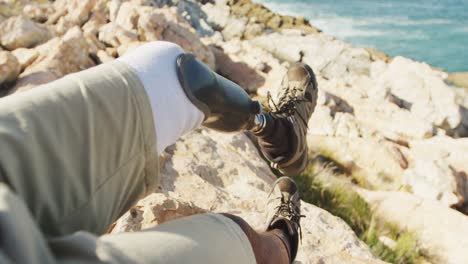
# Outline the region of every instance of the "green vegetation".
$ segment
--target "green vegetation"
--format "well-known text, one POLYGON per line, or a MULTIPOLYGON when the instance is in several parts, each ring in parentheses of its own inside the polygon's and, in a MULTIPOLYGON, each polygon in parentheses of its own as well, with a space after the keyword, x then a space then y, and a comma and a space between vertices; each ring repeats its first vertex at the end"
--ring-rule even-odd
POLYGON ((359 238, 369 245, 374 254, 383 260, 391 263, 402 264, 408 264, 419 263, 422 259, 422 255, 417 245, 417 241, 411 233, 398 231, 396 228, 387 223, 377 223, 367 203, 352 189, 350 180, 341 175, 340 171, 336 167, 322 166, 316 161, 306 169, 304 173, 294 178, 298 184, 303 200, 326 210, 342 219, 352 228, 359 238), (385 237, 390 243, 383 244, 381 237, 385 237))

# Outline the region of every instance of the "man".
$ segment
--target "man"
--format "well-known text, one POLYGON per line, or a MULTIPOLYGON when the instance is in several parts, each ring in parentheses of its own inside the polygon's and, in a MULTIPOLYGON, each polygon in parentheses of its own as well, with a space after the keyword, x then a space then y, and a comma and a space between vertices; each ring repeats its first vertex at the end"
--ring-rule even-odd
POLYGON ((0 263, 291 263, 296 256, 300 234, 300 201, 297 188, 293 180, 287 177, 278 178, 274 186, 266 229, 261 232, 254 231, 242 218, 227 214, 205 214, 178 219, 141 232, 102 235, 109 226, 141 198, 153 191, 158 181, 158 154, 184 134, 202 125, 224 132, 250 130, 258 137, 260 148, 275 168, 288 175, 299 173, 306 166, 307 150, 305 139, 307 122, 316 104, 317 86, 312 70, 304 64, 293 64, 285 77, 277 100, 269 113, 262 112, 260 104, 251 100, 240 87, 213 72, 192 55, 184 53, 179 46, 165 42, 151 42, 111 63, 102 65, 71 75, 29 91, 0 99, 0 263))

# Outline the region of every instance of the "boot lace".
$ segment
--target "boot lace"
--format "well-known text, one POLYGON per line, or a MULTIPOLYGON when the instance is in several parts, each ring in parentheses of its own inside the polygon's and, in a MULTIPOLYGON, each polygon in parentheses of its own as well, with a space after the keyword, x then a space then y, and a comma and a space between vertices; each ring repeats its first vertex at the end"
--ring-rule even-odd
POLYGON ((300 222, 300 219, 306 217, 305 215, 301 215, 296 209, 296 204, 295 206, 294 202, 289 199, 287 200, 282 196, 275 199, 281 199, 281 202, 279 206, 275 207, 276 213, 274 214, 274 218, 278 218, 280 217, 288 219, 292 222, 296 223, 298 227, 299 236, 302 243, 302 230, 300 222))
POLYGON ((307 129, 308 125, 306 120, 297 109, 298 105, 302 102, 308 101, 302 96, 301 97, 302 87, 288 86, 282 94, 278 99, 278 103, 275 103, 272 97, 270 92, 268 91, 267 95, 267 99, 268 105, 272 113, 273 114, 279 117, 287 118, 288 117, 294 116, 295 113, 297 113, 300 119, 304 124, 307 129))

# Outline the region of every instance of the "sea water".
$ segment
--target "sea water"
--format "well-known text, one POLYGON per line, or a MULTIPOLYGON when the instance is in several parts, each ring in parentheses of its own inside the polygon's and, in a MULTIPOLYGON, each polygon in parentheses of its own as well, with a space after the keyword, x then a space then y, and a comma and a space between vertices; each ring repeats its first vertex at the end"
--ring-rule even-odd
POLYGON ((351 42, 357 46, 371 47, 383 51, 392 56, 400 55, 419 61, 423 61, 450 72, 468 71, 468 0, 254 0, 255 2, 262 3, 273 11, 283 14, 306 17, 310 20, 311 24, 327 33, 345 41, 351 42))

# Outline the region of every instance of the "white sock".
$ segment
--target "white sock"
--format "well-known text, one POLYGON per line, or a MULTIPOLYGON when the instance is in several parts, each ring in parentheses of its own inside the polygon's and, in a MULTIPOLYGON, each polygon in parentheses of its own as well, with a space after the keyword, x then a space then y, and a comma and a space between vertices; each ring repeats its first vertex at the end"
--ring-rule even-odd
POLYGON ((204 119, 204 114, 196 107, 189 100, 183 90, 177 76, 176 69, 176 60, 177 56, 184 52, 181 47, 173 43, 161 41, 156 41, 145 44, 117 59, 126 63, 135 69, 136 73, 143 84, 148 94, 153 114, 157 138, 157 149, 159 154, 168 146, 176 142, 178 138, 187 133, 200 126, 204 119))

